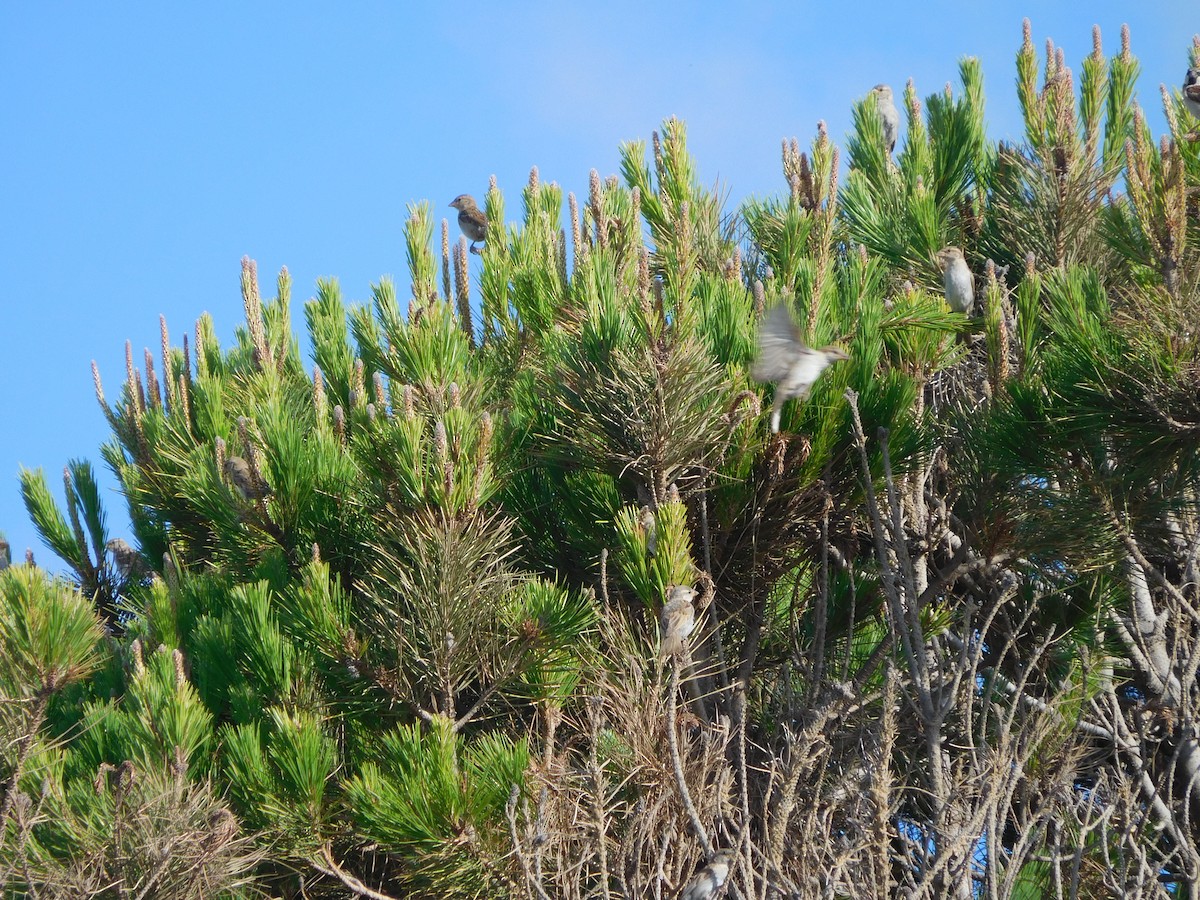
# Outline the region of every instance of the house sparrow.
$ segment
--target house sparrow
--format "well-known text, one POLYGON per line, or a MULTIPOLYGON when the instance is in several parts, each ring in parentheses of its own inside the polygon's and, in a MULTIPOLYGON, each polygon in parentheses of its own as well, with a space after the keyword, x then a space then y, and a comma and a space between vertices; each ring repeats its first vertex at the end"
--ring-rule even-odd
POLYGON ((871 92, 874 96, 879 114, 882 121, 885 144, 889 157, 892 153, 898 138, 900 122, 900 116, 894 101, 893 92, 890 86, 883 84, 879 84, 874 87, 871 92))
POLYGON ((230 456, 224 462, 224 474, 244 500, 260 500, 270 495, 272 491, 269 485, 257 483, 246 460, 238 456, 230 456))
POLYGON ((972 314, 974 303, 974 277, 966 263, 962 250, 953 246, 947 246, 936 254, 935 258, 944 275, 945 298, 952 310, 968 315, 972 314))
POLYGON ((0 572, 8 568, 11 562, 11 552, 10 545, 5 539, 0 539, 0 572))
POLYGON ((1182 91, 1185 106, 1195 118, 1200 119, 1200 67, 1194 67, 1189 69, 1186 75, 1182 91))
POLYGON ((650 557, 654 557, 656 553, 657 531, 656 520, 653 511, 649 505, 644 505, 641 509, 639 515, 639 524, 645 534, 646 538, 647 553, 650 557))
POLYGON ((692 602, 697 592, 691 587, 671 584, 667 589, 667 600, 662 611, 660 659, 683 652, 686 640, 695 629, 695 610, 692 602))
POLYGON ((761 382, 777 382, 771 419, 771 433, 778 433, 782 406, 789 399, 807 397, 813 385, 824 369, 834 361, 848 359, 849 355, 838 347, 830 346, 817 350, 805 346, 785 304, 781 304, 772 309, 762 324, 759 335, 759 355, 752 369, 752 377, 761 382))
POLYGON ((106 548, 113 556, 116 571, 119 578, 122 583, 128 582, 133 576, 140 577, 144 576, 145 568, 141 556, 129 543, 120 538, 113 538, 106 543, 106 548))
POLYGON ((726 882, 734 855, 732 850, 725 849, 716 852, 709 863, 692 877, 681 893, 679 900, 712 900, 720 893, 726 882))
POLYGON ((478 207, 473 197, 467 194, 460 194, 448 205, 458 210, 458 223, 462 232, 471 242, 470 251, 474 253, 480 252, 475 246, 475 242, 486 241, 488 222, 485 214, 478 207))

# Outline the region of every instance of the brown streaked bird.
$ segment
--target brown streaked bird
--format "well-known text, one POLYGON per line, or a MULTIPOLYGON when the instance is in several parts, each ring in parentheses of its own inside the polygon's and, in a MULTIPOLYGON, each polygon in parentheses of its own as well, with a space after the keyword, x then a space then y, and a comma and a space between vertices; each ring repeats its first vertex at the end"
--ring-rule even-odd
POLYGON ((680 585, 670 585, 667 589, 667 599, 662 612, 660 658, 663 659, 683 652, 686 640, 695 629, 695 610, 692 602, 697 593, 692 587, 680 585))
POLYGON ((947 246, 937 253, 935 258, 939 267, 943 273, 946 300, 951 309, 970 316, 974 307, 974 276, 967 264, 962 250, 954 246, 947 246))
POLYGON ((680 894, 679 900, 712 900, 720 893, 727 881, 734 854, 732 850, 724 849, 714 853, 710 862, 695 874, 680 894))
POLYGON ((804 342, 785 304, 780 304, 770 311, 760 327, 759 340, 759 354, 750 374, 759 382, 777 382, 771 417, 771 432, 778 433, 782 406, 789 398, 806 399, 813 385, 827 366, 836 361, 849 359, 849 355, 843 350, 833 345, 820 349, 809 348, 804 342))
POLYGON ((645 535, 646 540, 647 554, 651 557, 656 556, 657 536, 657 526, 655 517, 653 511, 649 505, 643 505, 639 514, 639 524, 645 535))
POLYGON ((472 196, 468 194, 460 194, 448 205, 458 211, 458 224, 463 234, 471 241, 470 252, 478 254, 480 251, 475 247, 476 242, 486 241, 488 226, 488 221, 484 212, 480 210, 472 196))
POLYGON ((1185 105, 1189 111, 1195 118, 1200 119, 1200 67, 1193 67, 1188 69, 1182 90, 1183 97, 1185 105))
POLYGON ((224 473, 233 486, 244 500, 260 500, 270 495, 272 491, 269 485, 257 483, 251 469, 246 460, 238 456, 229 456, 224 462, 224 473))
POLYGON ((106 543, 106 548, 113 556, 116 572, 121 582, 127 582, 133 577, 142 577, 145 573, 145 566, 139 553, 127 542, 120 538, 113 538, 106 543))
POLYGON ((878 111, 882 122, 886 149, 889 156, 893 153, 899 135, 900 117, 894 99, 892 88, 885 84, 879 84, 872 88, 871 92, 875 99, 878 111))

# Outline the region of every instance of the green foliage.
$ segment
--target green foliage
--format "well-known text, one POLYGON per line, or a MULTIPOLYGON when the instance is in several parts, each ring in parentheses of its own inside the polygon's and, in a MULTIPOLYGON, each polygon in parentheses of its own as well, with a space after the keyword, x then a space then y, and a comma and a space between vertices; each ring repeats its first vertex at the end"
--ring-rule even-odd
POLYGON ((436 852, 457 841, 469 824, 478 828, 499 826, 511 787, 521 783, 528 758, 524 743, 516 744, 498 735, 485 736, 468 748, 455 733, 451 722, 436 717, 427 732, 415 726, 404 726, 383 737, 377 762, 365 765, 361 774, 347 785, 348 795, 369 834, 389 848, 420 859, 419 850, 436 852))
MULTIPOLYGON (((584 202, 531 176, 513 222, 497 185, 484 198, 491 227, 478 261, 444 231, 440 261, 429 203, 410 204, 404 230, 410 293, 405 311, 390 279, 371 286, 371 303, 348 308, 335 279, 321 280, 303 313, 314 366, 301 362, 285 269, 264 304, 252 260, 241 263, 246 323, 223 349, 206 314, 187 343, 136 369, 130 352, 119 398, 98 397, 114 434, 101 453, 120 481, 138 548, 121 563, 90 463, 68 463, 61 507, 40 470, 21 472, 21 492, 39 535, 67 565, 79 592, 24 565, 0 569, 0 729, 16 738, 0 747, 0 892, 97 897, 119 882, 124 895, 160 896, 237 896, 252 866, 262 892, 335 896, 571 896, 678 892, 704 847, 750 841, 738 890, 793 892, 842 866, 861 832, 876 894, 953 895, 946 873, 976 865, 980 834, 1028 814, 1029 846, 999 853, 994 829, 984 841, 993 895, 1042 896, 1060 856, 1041 837, 1045 820, 1078 813, 1084 767, 1100 802, 1130 801, 1121 816, 1193 818, 1168 773, 1191 745, 1146 737, 1140 723, 1158 707, 1193 716, 1191 653, 1198 525, 1200 143, 1185 142, 1181 98, 1165 97, 1173 138, 1156 144, 1133 100, 1138 64, 1127 49, 1107 60, 1098 44, 1083 64, 1078 92, 1053 47, 1042 69, 1028 32, 1016 57, 1025 142, 1013 147, 988 140, 979 61, 960 61, 960 86, 924 97, 906 87, 903 150, 891 158, 874 102, 855 104, 846 179, 823 125, 808 148, 784 144, 782 196, 751 199, 733 214, 700 181, 681 121, 621 148, 621 178, 592 175, 584 202), (848 351, 768 428, 775 389, 751 378, 762 315, 785 303, 805 343, 848 351), (974 317, 948 309, 935 253, 958 245, 977 279, 974 317), (678 654, 657 659, 669 586, 693 586, 696 629, 678 654), (155 877, 149 848, 173 847, 172 864, 155 877), (225 473, 231 456, 244 460, 254 491, 225 473), (1163 783, 1150 798, 1130 771, 1163 783)), ((1158 821, 1079 844, 1090 865, 1119 851, 1175 872, 1180 839, 1158 821)))
POLYGON ((26 567, 11 567, 0 571, 0 667, 6 696, 31 698, 35 693, 44 697, 88 676, 100 663, 102 630, 87 599, 67 583, 48 579, 42 571, 26 567))
POLYGON ((691 584, 696 577, 691 540, 687 527, 685 506, 678 501, 660 504, 652 514, 653 528, 643 527, 638 509, 632 506, 626 507, 618 515, 615 523, 618 541, 618 564, 624 577, 629 583, 637 597, 651 610, 660 602, 670 584, 691 584), (653 553, 650 546, 653 531, 653 553))

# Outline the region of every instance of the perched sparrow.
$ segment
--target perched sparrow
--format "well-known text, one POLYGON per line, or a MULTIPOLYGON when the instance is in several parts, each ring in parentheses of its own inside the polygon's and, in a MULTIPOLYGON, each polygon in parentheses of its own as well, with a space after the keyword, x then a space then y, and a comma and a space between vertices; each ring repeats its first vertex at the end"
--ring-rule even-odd
POLYGON ((488 222, 485 214, 478 207, 473 197, 467 194, 461 194, 452 201, 449 206, 458 210, 458 223, 462 232, 471 242, 470 251, 474 253, 479 253, 475 246, 475 242, 486 241, 488 222))
POLYGON ((239 827, 236 817, 226 809, 221 808, 215 810, 208 815, 206 822, 208 830, 201 842, 201 846, 205 852, 213 852, 226 844, 238 835, 239 827))
POLYGON ((641 509, 639 515, 639 524, 645 534, 646 538, 647 553, 651 557, 655 556, 656 552, 657 532, 656 520, 653 511, 649 505, 644 505, 641 509))
POLYGON ((660 659, 683 652, 685 642, 695 628, 695 610, 692 602, 697 592, 691 587, 671 584, 667 589, 667 600, 662 611, 660 659))
POLYGON ((945 296, 948 304, 952 310, 971 315, 974 307, 974 277, 966 263, 961 248, 948 246, 936 254, 935 258, 944 275, 945 296))
POLYGON ((224 462, 224 474, 244 500, 260 500, 270 495, 272 491, 269 485, 257 483, 246 460, 238 456, 229 456, 224 462))
POLYGON ((117 574, 121 582, 128 582, 132 576, 143 577, 145 568, 141 556, 134 548, 121 538, 113 538, 107 542, 106 549, 112 553, 117 574))
POLYGON ((1200 119, 1200 67, 1189 68, 1186 75, 1182 91, 1185 106, 1195 118, 1200 119))
POLYGON ((893 93, 890 85, 880 84, 874 87, 871 92, 874 96, 879 114, 882 121, 885 144, 889 157, 893 151, 899 135, 900 117, 894 102, 893 93))
POLYGON ((681 893, 679 900, 712 900, 720 893, 726 882, 734 855, 733 850, 718 850, 707 865, 694 875, 681 893))
POLYGON ((5 539, 0 539, 0 571, 8 568, 11 562, 11 554, 10 545, 5 539))
POLYGON ((771 432, 778 432, 782 406, 789 399, 807 397, 813 385, 824 369, 834 361, 849 359, 848 353, 833 345, 819 350, 805 346, 785 304, 780 304, 771 311, 762 323, 759 336, 759 356, 752 369, 752 377, 761 382, 777 382, 771 419, 771 432))

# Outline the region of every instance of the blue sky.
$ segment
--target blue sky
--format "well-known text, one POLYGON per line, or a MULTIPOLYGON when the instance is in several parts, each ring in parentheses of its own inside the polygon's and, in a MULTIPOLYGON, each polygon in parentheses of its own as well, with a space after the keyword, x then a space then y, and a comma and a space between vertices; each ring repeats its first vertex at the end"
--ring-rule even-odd
POLYGON ((97 453, 108 432, 94 397, 89 364, 97 360, 110 398, 121 390, 126 338, 136 353, 159 346, 158 316, 165 314, 175 344, 206 309, 226 343, 241 318, 239 259, 253 256, 266 294, 282 264, 292 272, 295 322, 318 277, 337 276, 347 299, 366 299, 371 281, 404 271, 402 227, 407 202, 429 198, 439 217, 457 193, 483 194, 492 173, 510 198, 510 212, 533 164, 544 179, 586 195, 589 169, 616 173, 620 141, 647 137, 670 114, 685 119, 702 181, 723 183, 731 202, 781 192, 780 139, 795 136, 807 145, 820 118, 840 143, 849 129, 851 104, 881 80, 900 89, 911 76, 923 97, 956 78, 959 57, 982 58, 991 135, 1015 140, 1022 133, 1013 84, 1023 16, 1031 16, 1038 50, 1052 37, 1074 71, 1091 48, 1091 25, 1101 25, 1107 54, 1118 51, 1120 23, 1128 21, 1142 69, 1139 96, 1157 133, 1163 127, 1157 86, 1181 84, 1192 34, 1200 27, 1193 0, 1150 3, 971 2, 915 4, 783 3, 559 3, 226 3, 184 4, 2 3, 0 15, 0 251, 5 295, 0 330, 0 525, 18 557, 31 545, 43 566, 60 567, 30 526, 18 493, 18 466, 44 467, 61 496, 60 470, 70 457, 90 457, 101 471, 111 523, 118 534, 128 531, 123 502, 97 453))

